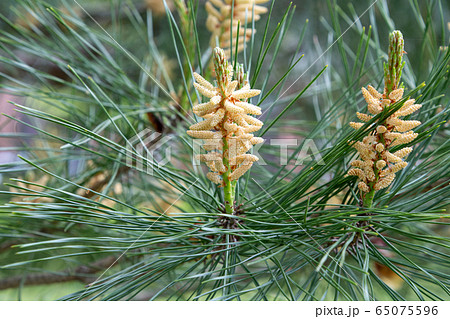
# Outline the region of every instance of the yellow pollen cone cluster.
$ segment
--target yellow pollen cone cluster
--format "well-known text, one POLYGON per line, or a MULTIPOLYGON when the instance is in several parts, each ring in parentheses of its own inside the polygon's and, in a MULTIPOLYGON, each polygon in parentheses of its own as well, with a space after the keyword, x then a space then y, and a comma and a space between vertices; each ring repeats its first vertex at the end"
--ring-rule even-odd
POLYGON ((238 52, 242 51, 244 47, 244 43, 248 41, 256 30, 250 27, 245 27, 246 23, 250 25, 253 20, 256 21, 260 19, 260 15, 267 12, 267 8, 259 5, 270 0, 233 0, 208 0, 205 5, 208 16, 206 24, 207 29, 212 33, 210 44, 212 48, 219 46, 225 49, 226 56, 230 56, 230 43, 231 37, 233 42, 232 46, 233 52, 236 45, 236 41, 238 41, 238 52), (240 21, 239 34, 238 33, 238 21, 240 21))
MULTIPOLYGON (((362 193, 363 200, 367 195, 369 199, 364 203, 371 205, 374 193, 379 190, 386 188, 394 181, 396 173, 406 167, 407 163, 403 159, 412 151, 412 147, 405 147, 395 152, 389 151, 396 146, 409 143, 419 135, 411 130, 421 124, 421 121, 399 119, 401 117, 409 115, 420 109, 421 105, 415 103, 414 98, 403 103, 402 107, 387 118, 380 120, 373 131, 361 141, 354 142, 353 147, 358 151, 360 159, 355 160, 350 163, 353 167, 348 171, 348 175, 357 176, 359 180, 358 187, 362 193)), ((366 90, 363 86, 362 91, 370 115, 357 112, 357 117, 363 122, 350 122, 350 126, 355 129, 359 129, 374 116, 389 108, 403 98, 404 88, 398 88, 402 67, 401 58, 403 54, 403 39, 399 31, 394 31, 391 35, 390 41, 389 63, 396 67, 385 66, 385 87, 383 93, 378 92, 375 88, 369 85, 366 90)))
POLYGON ((260 129, 263 123, 251 115, 261 115, 261 108, 245 101, 249 98, 259 95, 261 90, 250 89, 248 82, 242 83, 242 87, 238 89, 239 81, 233 79, 233 69, 228 64, 223 50, 217 47, 214 51, 214 57, 216 66, 217 88, 198 74, 194 73, 195 82, 194 84, 199 93, 208 98, 208 102, 196 105, 193 112, 204 120, 191 126, 187 133, 192 137, 205 140, 204 149, 209 152, 198 156, 199 160, 205 162, 211 171, 207 175, 208 179, 217 184, 224 186, 226 182, 235 181, 249 169, 259 157, 247 153, 253 145, 264 142, 262 138, 250 134, 260 129))
MULTIPOLYGON (((361 160, 356 160, 350 163, 354 168, 350 169, 348 173, 350 175, 358 176, 360 180, 358 186, 361 191, 367 193, 372 189, 376 191, 387 187, 391 184, 395 177, 395 173, 407 166, 403 158, 411 152, 413 148, 407 147, 403 148, 393 153, 389 151, 390 148, 413 141, 419 135, 411 130, 422 123, 419 121, 407 121, 399 119, 399 117, 408 115, 419 109, 422 105, 414 104, 415 100, 411 99, 406 101, 400 109, 385 120, 382 125, 378 125, 372 134, 357 142, 353 145, 357 150, 360 156, 361 160), (368 186, 372 184, 372 188, 368 186)), ((403 89, 398 89, 391 92, 388 97, 376 91, 373 87, 369 85, 368 89, 362 88, 363 95, 368 105, 368 109, 371 114, 375 115, 381 112, 384 108, 388 108, 402 98, 403 94, 403 89)), ((365 122, 369 121, 373 116, 361 113, 357 113, 358 118, 365 122)), ((350 122, 351 127, 358 129, 364 125, 364 123, 358 122, 350 122)))

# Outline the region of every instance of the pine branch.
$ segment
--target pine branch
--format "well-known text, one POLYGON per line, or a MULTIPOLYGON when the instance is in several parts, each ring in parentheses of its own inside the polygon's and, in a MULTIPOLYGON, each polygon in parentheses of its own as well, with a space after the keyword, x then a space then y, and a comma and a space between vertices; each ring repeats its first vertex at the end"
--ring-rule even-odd
POLYGON ((43 273, 31 274, 23 276, 16 276, 0 279, 0 290, 12 288, 17 288, 23 285, 27 286, 38 285, 43 285, 55 283, 59 283, 73 281, 79 281, 86 284, 93 282, 96 278, 95 273, 106 270, 116 262, 118 256, 109 256, 87 265, 78 266, 74 271, 68 270, 58 273, 43 273))

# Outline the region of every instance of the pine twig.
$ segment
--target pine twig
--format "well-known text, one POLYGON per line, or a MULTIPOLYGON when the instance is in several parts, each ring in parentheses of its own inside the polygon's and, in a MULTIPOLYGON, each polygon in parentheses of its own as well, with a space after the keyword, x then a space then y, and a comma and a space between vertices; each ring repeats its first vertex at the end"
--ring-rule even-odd
POLYGON ((61 273, 39 273, 22 276, 16 276, 5 278, 0 281, 0 290, 12 288, 16 288, 22 285, 30 286, 35 285, 41 285, 73 281, 79 281, 87 284, 95 280, 94 274, 113 265, 117 258, 116 256, 108 256, 108 257, 101 259, 90 264, 77 267, 74 271, 67 270, 61 273))

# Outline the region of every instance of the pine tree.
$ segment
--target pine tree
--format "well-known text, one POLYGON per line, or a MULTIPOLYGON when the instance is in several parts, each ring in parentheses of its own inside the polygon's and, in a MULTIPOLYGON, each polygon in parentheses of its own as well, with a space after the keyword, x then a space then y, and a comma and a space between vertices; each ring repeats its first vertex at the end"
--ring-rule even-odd
MULTIPOLYGON (((449 66, 448 33, 442 17, 448 16, 448 7, 437 0, 419 4, 412 2, 401 14, 388 3, 364 1, 360 7, 339 7, 336 1, 316 4, 324 19, 312 16, 304 23, 294 5, 281 1, 254 1, 255 7, 221 0, 210 1, 206 9, 202 2, 177 0, 172 3, 118 1, 110 8, 67 1, 22 0, 11 3, 13 10, 1 12, 0 67, 2 94, 10 94, 16 113, 2 116, 3 121, 13 121, 26 129, 25 133, 2 133, 0 140, 13 137, 18 144, 1 150, 15 151, 20 157, 0 166, 3 185, 0 191, 0 290, 1 299, 15 299, 23 293, 42 299, 42 289, 52 290, 51 298, 66 300, 442 300, 449 297, 447 212, 449 194, 449 66), (389 36, 405 16, 413 22, 415 44, 409 30, 403 30, 405 54, 389 46, 389 36), (212 8, 222 7, 220 27, 212 31, 212 8), (374 154, 380 156, 369 169, 360 163, 374 154), (228 144, 232 140, 240 140, 244 146, 233 153, 228 144), (286 138, 291 146, 285 153, 277 138, 286 138), (218 138, 218 143, 198 145, 199 139, 218 138), (382 150, 376 137, 392 137, 382 150), (398 57, 406 61, 400 74, 398 57), (413 128, 413 139, 402 135, 413 128), (213 42, 226 50, 210 49, 213 42), (312 26, 321 30, 317 39, 312 26), (55 289, 49 283, 63 283, 55 289)), ((390 43, 401 38, 394 32, 390 43)))

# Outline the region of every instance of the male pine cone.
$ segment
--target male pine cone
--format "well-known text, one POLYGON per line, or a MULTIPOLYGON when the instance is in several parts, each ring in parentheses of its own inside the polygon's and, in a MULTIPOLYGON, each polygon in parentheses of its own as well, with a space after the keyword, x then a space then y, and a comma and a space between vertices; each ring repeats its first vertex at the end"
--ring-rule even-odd
POLYGON ((205 120, 191 126, 187 134, 193 137, 205 140, 204 149, 209 153, 198 155, 199 160, 205 162, 211 171, 207 175, 208 179, 217 184, 224 186, 226 182, 235 181, 251 167, 258 157, 246 153, 256 144, 262 143, 264 140, 251 134, 261 128, 263 123, 251 115, 261 115, 261 108, 249 103, 247 99, 259 95, 261 90, 251 89, 247 81, 241 83, 242 87, 238 88, 240 81, 233 80, 233 68, 228 63, 223 50, 219 48, 214 48, 214 58, 217 87, 206 80, 199 74, 194 73, 195 82, 194 85, 200 94, 209 98, 208 102, 196 105, 193 109, 194 113, 205 120))
POLYGON ((230 55, 230 50, 235 48, 237 40, 238 44, 238 52, 242 51, 246 42, 250 39, 252 35, 256 30, 245 25, 252 22, 260 19, 260 15, 268 11, 266 7, 259 5, 267 2, 270 0, 208 0, 205 5, 208 16, 206 24, 207 29, 212 33, 210 44, 213 49, 217 45, 225 49, 227 55, 230 55))
MULTIPOLYGON (((401 117, 409 115, 421 108, 421 104, 415 104, 415 99, 409 99, 394 113, 387 118, 379 120, 375 129, 361 141, 357 141, 353 146, 358 151, 360 159, 355 160, 350 163, 354 168, 349 170, 348 175, 357 176, 360 180, 358 186, 364 197, 369 193, 371 194, 369 202, 371 202, 374 192, 386 188, 394 181, 396 173, 406 167, 407 163, 402 159, 412 151, 412 147, 405 147, 391 154, 390 149, 396 146, 412 142, 419 135, 411 130, 420 125, 420 121, 399 119, 401 117)), ((350 126, 355 129, 359 129, 374 116, 391 107, 403 98, 404 89, 399 87, 401 72, 404 64, 402 60, 403 52, 403 38, 399 30, 390 34, 389 60, 385 67, 385 85, 384 92, 380 93, 373 87, 369 85, 367 89, 362 88, 362 93, 368 105, 368 110, 372 115, 357 112, 357 117, 363 122, 350 122, 350 126)))
MULTIPOLYGON (((360 180, 358 186, 361 191, 367 193, 372 190, 378 191, 389 186, 395 178, 395 173, 406 167, 407 163, 402 159, 412 151, 412 147, 405 147, 393 153, 389 151, 392 147, 413 141, 419 135, 410 130, 421 124, 421 121, 407 121, 399 119, 399 117, 408 115, 419 109, 422 105, 414 104, 415 100, 411 99, 406 101, 400 109, 385 120, 385 122, 377 126, 375 131, 368 136, 364 137, 363 141, 358 141, 353 145, 357 150, 361 159, 351 162, 351 165, 355 167, 349 170, 348 174, 358 176, 360 180)), ((391 92, 388 97, 376 91, 373 87, 369 85, 368 90, 362 88, 363 95, 368 105, 369 112, 374 115, 379 114, 384 108, 388 108, 402 98, 403 93, 403 89, 398 89, 391 92)), ((373 116, 366 114, 357 112, 357 116, 361 121, 366 122, 370 120, 373 116)), ((364 123, 358 122, 350 122, 351 127, 358 129, 364 125, 364 123)))

